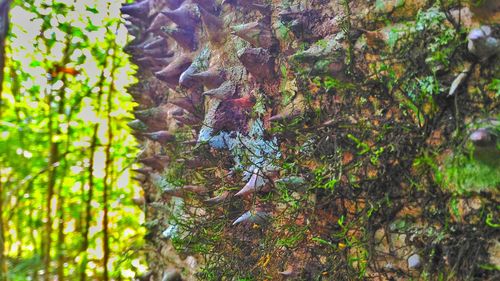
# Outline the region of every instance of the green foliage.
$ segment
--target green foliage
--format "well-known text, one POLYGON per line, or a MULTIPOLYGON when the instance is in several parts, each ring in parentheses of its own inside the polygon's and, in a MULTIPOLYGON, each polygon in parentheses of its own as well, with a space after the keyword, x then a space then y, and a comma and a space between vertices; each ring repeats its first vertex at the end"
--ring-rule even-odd
POLYGON ((487 190, 495 191, 500 185, 500 169, 496 166, 491 166, 477 161, 466 155, 455 155, 447 160, 445 165, 443 186, 459 194, 466 194, 470 192, 479 192, 487 190))
POLYGON ((284 41, 288 41, 290 38, 290 29, 285 24, 280 21, 279 20, 278 25, 276 31, 277 36, 284 41))
POLYGON ((90 279, 103 280, 103 217, 105 204, 109 215, 108 230, 110 247, 109 278, 129 279, 146 269, 143 258, 138 255, 144 231, 140 226, 142 219, 141 212, 132 202, 131 198, 139 196, 139 186, 130 182, 130 167, 137 152, 134 140, 125 126, 134 105, 126 94, 125 86, 131 82, 124 77, 132 73, 126 56, 121 50, 126 40, 126 30, 118 19, 120 3, 113 1, 77 1, 65 3, 50 1, 14 1, 11 7, 11 28, 6 43, 6 62, 4 88, 1 96, 0 147, 0 199, 4 203, 2 216, 7 230, 6 237, 7 267, 11 280, 27 280, 41 278, 41 273, 48 264, 48 280, 57 279, 58 268, 66 278, 82 275, 90 279), (49 261, 43 259, 49 252, 39 246, 48 243, 51 239, 49 261), (83 248, 84 232, 88 228, 88 246, 83 248), (88 262, 86 272, 79 272, 84 260, 88 262), (48 197, 52 203, 48 214, 47 203, 48 197), (92 179, 92 199, 90 196, 90 179, 92 179), (107 193, 107 202, 103 201, 105 189, 107 193), (89 176, 91 164, 93 172, 89 176), (109 155, 105 154, 109 146, 109 155), (87 216, 86 207, 90 208, 87 216))
POLYGON ((333 77, 329 76, 323 76, 321 77, 317 76, 313 78, 312 82, 318 86, 327 90, 349 90, 356 89, 354 85, 348 82, 341 81, 333 77))
POLYGON ((494 78, 488 86, 488 89, 495 92, 497 97, 499 97, 500 95, 500 79, 496 79, 494 78))

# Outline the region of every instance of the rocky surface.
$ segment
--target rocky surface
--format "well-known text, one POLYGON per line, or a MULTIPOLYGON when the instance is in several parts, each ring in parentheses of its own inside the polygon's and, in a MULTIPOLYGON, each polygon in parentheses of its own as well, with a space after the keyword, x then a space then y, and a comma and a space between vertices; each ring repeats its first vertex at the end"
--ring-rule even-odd
POLYGON ((123 6, 122 12, 134 39, 126 49, 139 67, 137 74, 139 82, 129 89, 138 104, 131 126, 143 149, 137 160, 145 165, 137 171, 144 188, 144 210, 148 219, 147 251, 151 270, 142 280, 177 280, 176 270, 186 280, 355 280, 369 278, 380 280, 436 279, 457 280, 493 280, 499 276, 498 247, 500 167, 496 161, 480 162, 475 157, 488 142, 489 156, 498 153, 500 83, 498 6, 490 1, 472 5, 449 1, 343 1, 185 0, 147 0, 123 6))

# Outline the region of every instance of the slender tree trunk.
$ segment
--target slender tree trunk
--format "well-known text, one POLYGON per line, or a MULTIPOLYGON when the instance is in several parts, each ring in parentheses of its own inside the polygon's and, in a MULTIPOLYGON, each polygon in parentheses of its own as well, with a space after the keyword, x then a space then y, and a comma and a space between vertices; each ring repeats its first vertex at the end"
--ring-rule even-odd
MULTIPOLYGON (((45 228, 44 230, 43 247, 44 281, 50 281, 50 267, 51 257, 50 259, 52 224, 52 219, 51 214, 52 210, 51 206, 54 193, 54 189, 56 181, 57 172, 57 168, 55 164, 58 158, 58 145, 54 138, 55 133, 53 127, 54 121, 50 112, 49 115, 49 122, 48 120, 49 132, 50 147, 49 164, 50 168, 49 172, 48 181, 45 210, 46 216, 45 228)), ((52 101, 51 95, 49 94, 48 103, 50 105, 52 101)))
POLYGON ((16 227, 16 232, 17 242, 19 243, 17 248, 16 257, 17 259, 21 259, 23 254, 23 250, 25 246, 23 243, 24 233, 25 226, 24 225, 25 216, 24 215, 24 206, 19 213, 18 211, 16 227))
MULTIPOLYGON (((90 147, 90 153, 89 166, 87 170, 88 176, 89 189, 85 207, 85 224, 83 232, 83 238, 82 249, 83 255, 82 262, 80 268, 80 281, 86 281, 86 268, 88 261, 86 252, 88 248, 89 244, 89 232, 91 221, 91 204, 94 194, 94 182, 93 178, 94 166, 94 160, 95 152, 97 147, 99 123, 95 123, 93 130, 93 134, 90 147)), ((104 91, 104 84, 106 79, 105 72, 107 65, 107 59, 104 63, 101 74, 98 84, 99 90, 97 97, 98 103, 97 110, 100 111, 102 104, 102 98, 104 91)))
MULTIPOLYGON (((111 119, 110 115, 111 101, 108 97, 108 143, 106 147, 106 169, 104 181, 103 194, 103 254, 103 268, 104 266, 103 279, 105 281, 109 281, 108 264, 110 252, 109 245, 109 235, 108 226, 109 222, 108 215, 108 195, 111 184, 108 183, 110 176, 111 171, 111 167, 113 160, 111 157, 110 149, 113 135, 112 131, 111 122, 110 124, 111 119)), ((111 92, 107 94, 111 97, 111 92)))
MULTIPOLYGON (((2 0, 0 3, 0 121, 2 118, 2 101, 3 83, 4 77, 5 55, 5 41, 8 30, 9 23, 8 18, 8 13, 11 0, 2 0)), ((5 252, 5 233, 3 215, 3 204, 4 192, 2 182, 1 180, 2 176, 0 173, 0 281, 4 281, 7 280, 7 266, 5 252)))
POLYGON ((93 198, 94 186, 93 171, 94 173, 94 158, 98 139, 97 134, 99 125, 98 123, 94 125, 93 134, 90 147, 89 166, 87 170, 88 176, 88 183, 89 187, 87 199, 85 203, 85 223, 83 231, 83 241, 81 251, 83 254, 82 261, 80 267, 80 280, 82 281, 86 280, 86 269, 88 261, 87 255, 87 251, 89 244, 89 233, 90 225, 92 221, 91 217, 91 213, 92 209, 91 204, 93 198))
MULTIPOLYGON (((113 55, 113 66, 111 70, 111 75, 112 79, 107 96, 107 120, 108 128, 107 132, 108 142, 105 149, 106 159, 104 183, 103 192, 103 234, 103 268, 104 266, 103 279, 105 281, 109 281, 108 263, 110 254, 109 241, 109 233, 108 226, 109 222, 108 213, 109 212, 108 205, 108 195, 111 191, 112 181, 111 177, 113 160, 111 154, 111 149, 113 138, 112 117, 111 119, 112 105, 112 95, 114 91, 114 73, 116 66, 115 62, 116 60, 113 55)), ((112 53, 116 55, 116 50, 112 53)))
MULTIPOLYGON (((59 186, 58 193, 58 211, 57 209, 58 217, 58 227, 57 260, 57 271, 58 281, 63 281, 65 278, 64 272, 65 250, 65 233, 64 235, 65 219, 64 210, 65 198, 63 193, 64 187, 64 178, 66 177, 67 171, 68 162, 64 160, 63 172, 63 176, 59 186)), ((76 104, 79 104, 79 101, 73 101, 76 103, 71 106, 71 109, 68 114, 67 124, 68 124, 66 143, 65 154, 68 154, 70 150, 71 144, 72 126, 71 128, 72 115, 76 104)))
MULTIPOLYGON (((59 143, 55 140, 55 136, 60 134, 59 124, 57 122, 54 130, 54 119, 51 112, 49 112, 49 136, 50 144, 49 165, 50 165, 48 181, 48 187, 46 207, 46 211, 47 219, 45 227, 45 239, 44 264, 44 281, 50 281, 51 246, 52 242, 51 238, 52 230, 52 223, 53 223, 51 215, 52 211, 52 201, 54 194, 57 177, 58 165, 56 164, 60 159, 59 143)), ((66 75, 62 74, 61 81, 63 85, 58 91, 58 96, 59 98, 58 103, 57 116, 60 116, 64 114, 65 105, 66 81, 66 75)), ((67 36, 65 44, 64 56, 62 59, 61 65, 66 65, 70 59, 71 36, 67 36)), ((49 104, 49 109, 52 102, 52 95, 48 94, 49 104)), ((58 180, 63 180, 63 177, 58 180)))
POLYGON ((57 255, 57 271, 58 281, 64 281, 64 245, 65 241, 64 228, 65 227, 64 220, 64 198, 62 192, 63 184, 61 184, 59 189, 58 196, 58 222, 57 255))
MULTIPOLYGON (((29 204, 28 208, 29 208, 28 212, 29 228, 29 236, 33 247, 33 251, 36 255, 40 250, 37 246, 37 240, 34 232, 36 228, 36 223, 33 218, 34 218, 34 210, 38 207, 32 206, 35 204, 29 204)), ((32 270, 32 280, 37 280, 37 270, 35 269, 36 270, 32 270)))

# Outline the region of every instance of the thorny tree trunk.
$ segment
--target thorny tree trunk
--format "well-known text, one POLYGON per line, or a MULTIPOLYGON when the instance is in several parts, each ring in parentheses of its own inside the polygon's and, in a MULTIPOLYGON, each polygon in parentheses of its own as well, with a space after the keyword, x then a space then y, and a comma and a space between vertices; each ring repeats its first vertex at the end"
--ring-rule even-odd
POLYGON ((464 155, 462 145, 468 141, 468 134, 454 134, 476 126, 475 121, 488 116, 499 118, 498 84, 500 48, 498 23, 500 7, 499 1, 475 1, 223 0, 144 0, 121 8, 134 39, 126 49, 138 67, 138 83, 130 88, 130 93, 139 104, 135 111, 136 120, 129 124, 144 148, 138 158, 146 166, 138 172, 144 189, 147 237, 152 249, 147 255, 153 272, 143 280, 165 280, 174 274, 169 268, 183 269, 187 280, 255 279, 328 280, 405 280, 439 276, 443 279, 466 280, 473 276, 493 280, 499 275, 483 266, 492 262, 498 249, 498 233, 485 221, 487 215, 499 218, 497 181, 490 182, 486 193, 471 189, 471 198, 460 197, 460 184, 470 178, 442 183, 448 159, 464 155), (468 40, 479 49, 468 47, 464 39, 471 30, 488 21, 492 27, 475 31, 468 40), (479 50, 486 36, 493 47, 479 50), (481 70, 464 71, 468 66, 479 64, 481 70), (174 258, 173 248, 177 249, 185 260, 174 258), (470 200, 478 204, 476 209, 469 207, 470 200), (480 253, 465 258, 464 252, 480 253))

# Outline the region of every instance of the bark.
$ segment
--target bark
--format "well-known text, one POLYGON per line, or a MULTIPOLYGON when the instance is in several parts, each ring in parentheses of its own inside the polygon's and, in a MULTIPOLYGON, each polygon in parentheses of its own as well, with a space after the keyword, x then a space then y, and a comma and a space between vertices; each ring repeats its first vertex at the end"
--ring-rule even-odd
MULTIPOLYGON (((137 160, 147 166, 137 178, 144 187, 147 239, 152 249, 148 254, 154 281, 168 276, 167 268, 178 268, 186 280, 256 279, 299 280, 421 279, 424 275, 463 280, 476 276, 493 280, 496 274, 479 268, 498 252, 490 248, 498 237, 492 230, 460 215, 450 213, 449 198, 465 201, 454 196, 463 192, 462 183, 471 177, 461 176, 447 182, 456 171, 467 170, 468 165, 449 167, 448 160, 462 156, 467 135, 459 133, 475 125, 471 120, 489 117, 498 118, 498 87, 490 87, 498 77, 499 44, 498 10, 491 4, 454 1, 248 0, 204 1, 185 1, 180 8, 159 14, 143 1, 120 9, 130 19, 129 31, 135 38, 126 49, 139 67, 136 76, 140 82, 129 89, 138 105, 134 115, 147 126, 133 126, 142 150, 137 160), (154 40, 151 33, 161 21, 168 26, 178 25, 189 31, 180 36, 164 29, 177 44, 154 40), (189 269, 170 249, 176 248, 182 256, 191 255, 202 264, 198 269, 189 269), (435 226, 446 239, 416 234, 430 225, 435 226), (155 131, 162 131, 186 141, 162 142, 155 131), (444 93, 449 87, 458 89, 454 102, 444 93), (495 14, 490 17, 470 14, 479 8, 495 14), (193 185, 208 188, 202 195, 192 191, 193 185), (391 230, 397 221, 405 221, 405 229, 391 230), (174 166, 150 159, 175 159, 174 166), (462 234, 448 232, 450 225, 461 228, 462 234), (171 54, 168 59, 153 57, 152 53, 171 54), (487 25, 470 33, 465 45, 465 33, 478 26, 487 25), (463 256, 463 252, 481 252, 485 255, 463 256), (418 262, 412 265, 407 259, 410 252, 418 262), (468 71, 465 65, 478 65, 477 71, 468 71), (400 241, 403 235, 419 239, 400 241), (477 242, 464 245, 472 236, 477 242), (455 80, 467 73, 466 80, 455 80)), ((477 193, 477 209, 492 210, 497 202, 477 193)), ((497 199, 498 181, 488 181, 483 187, 497 199)), ((468 210, 468 216, 484 217, 484 213, 468 210)), ((467 192, 478 193, 477 182, 467 192)), ((499 151, 492 143, 487 149, 499 151)), ((488 176, 474 173, 481 180, 488 176)))

